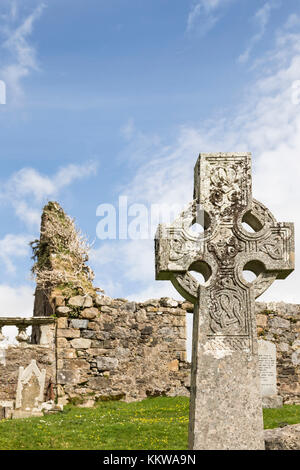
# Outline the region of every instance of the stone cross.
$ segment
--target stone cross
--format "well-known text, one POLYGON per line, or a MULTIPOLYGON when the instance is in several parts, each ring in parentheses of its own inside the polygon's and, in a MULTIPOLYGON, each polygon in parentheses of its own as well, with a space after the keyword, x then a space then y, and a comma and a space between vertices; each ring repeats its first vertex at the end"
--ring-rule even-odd
POLYGON ((161 280, 169 279, 183 297, 194 303, 189 439, 189 449, 264 449, 262 410, 258 364, 256 322, 254 307, 255 298, 262 294, 275 280, 285 278, 294 269, 294 228, 292 223, 279 223, 264 205, 252 198, 251 154, 216 153, 218 154, 200 154, 195 166, 194 179, 194 199, 171 225, 159 224, 155 241, 156 267, 156 279, 161 280), (258 277, 249 283, 243 276, 243 270, 250 270, 258 277), (193 225, 200 222, 202 218, 203 233, 194 233, 193 225), (192 271, 203 274, 205 282, 200 284, 192 271))

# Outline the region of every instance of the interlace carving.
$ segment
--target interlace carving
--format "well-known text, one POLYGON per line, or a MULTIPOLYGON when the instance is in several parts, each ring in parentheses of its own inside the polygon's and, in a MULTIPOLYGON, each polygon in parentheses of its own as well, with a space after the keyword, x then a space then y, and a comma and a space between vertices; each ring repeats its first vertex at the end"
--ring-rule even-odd
POLYGON ((260 295, 278 278, 285 278, 294 269, 294 229, 292 223, 279 223, 265 206, 252 198, 251 177, 251 154, 200 154, 195 167, 195 177, 194 200, 172 225, 161 225, 157 233, 156 246, 156 279, 170 279, 178 291, 187 299, 195 303, 203 299, 208 318, 206 335, 210 338, 214 336, 218 338, 216 344, 225 344, 223 339, 220 343, 220 337, 225 338, 230 347, 237 350, 244 347, 248 350, 252 342, 251 338, 254 313, 254 298, 260 295), (200 206, 210 222, 203 235, 196 237, 191 236, 189 228, 196 217, 195 208, 200 206), (201 273, 205 266, 206 282, 202 287, 190 271, 198 269, 201 273), (250 284, 243 278, 243 270, 245 266, 255 272, 257 279, 250 284), (243 225, 244 220, 254 228, 252 232, 246 230, 243 225))

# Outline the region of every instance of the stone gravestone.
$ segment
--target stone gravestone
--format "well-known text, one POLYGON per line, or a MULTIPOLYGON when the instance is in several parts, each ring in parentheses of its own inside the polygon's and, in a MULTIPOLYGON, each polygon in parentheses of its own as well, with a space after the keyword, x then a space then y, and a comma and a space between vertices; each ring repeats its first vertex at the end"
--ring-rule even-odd
POLYGON ((260 339, 258 342, 258 353, 259 363, 260 381, 261 387, 262 403, 264 408, 277 408, 282 406, 283 402, 282 397, 278 396, 277 391, 277 383, 276 360, 276 345, 272 342, 260 339))
POLYGON ((195 167, 194 182, 194 199, 171 225, 161 224, 158 228, 155 241, 156 261, 156 280, 169 279, 182 296, 194 303, 189 439, 189 449, 264 449, 262 409, 258 363, 258 351, 254 305, 255 299, 269 287, 275 279, 284 279, 294 269, 294 229, 292 223, 278 223, 268 209, 252 197, 251 154, 200 154, 195 167), (250 270, 256 274, 256 280, 250 283, 245 280, 242 270, 250 270), (201 273, 206 281, 202 286, 192 274, 193 270, 201 273), (194 233, 193 224, 202 222, 203 233, 194 233))
POLYGON ((13 418, 16 418, 32 416, 42 416, 41 406, 44 401, 44 392, 46 369, 39 370, 35 360, 32 360, 29 365, 25 369, 21 366, 19 370, 18 382, 17 386, 15 410, 13 412, 13 418))

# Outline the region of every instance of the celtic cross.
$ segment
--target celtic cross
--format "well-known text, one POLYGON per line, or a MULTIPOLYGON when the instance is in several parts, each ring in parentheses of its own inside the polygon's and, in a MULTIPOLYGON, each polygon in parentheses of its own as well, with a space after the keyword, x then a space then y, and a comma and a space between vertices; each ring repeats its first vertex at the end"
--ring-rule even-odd
POLYGON ((194 179, 194 199, 171 225, 159 225, 155 241, 156 269, 156 279, 161 280, 169 279, 182 296, 194 304, 189 439, 189 449, 264 449, 261 399, 258 367, 255 301, 276 279, 284 279, 294 268, 294 228, 292 223, 279 223, 264 205, 252 198, 251 154, 200 154, 195 166, 194 179), (246 270, 252 271, 257 277, 253 282, 247 282, 242 272, 246 270), (202 219, 203 233, 195 233, 192 229, 193 225, 200 220, 200 215, 202 219), (192 272, 202 273, 205 282, 201 285, 192 272))

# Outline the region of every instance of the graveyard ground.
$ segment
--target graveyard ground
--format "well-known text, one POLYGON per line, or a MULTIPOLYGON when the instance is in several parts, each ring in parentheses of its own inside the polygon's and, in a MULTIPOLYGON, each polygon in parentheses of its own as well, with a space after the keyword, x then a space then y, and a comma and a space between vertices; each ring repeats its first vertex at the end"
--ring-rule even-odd
MULTIPOLYGON (((62 413, 40 417, 0 421, 0 450, 45 450, 49 449, 62 450, 66 449, 71 450, 79 449, 92 450, 100 449, 105 450, 136 450, 140 449, 149 450, 187 450, 188 418, 189 398, 179 397, 170 398, 164 397, 157 398, 150 398, 140 402, 127 403, 121 402, 101 402, 93 408, 83 408, 67 405, 62 413)), ((286 405, 280 409, 264 409, 264 420, 265 428, 272 428, 290 424, 300 423, 300 405, 286 405)))

